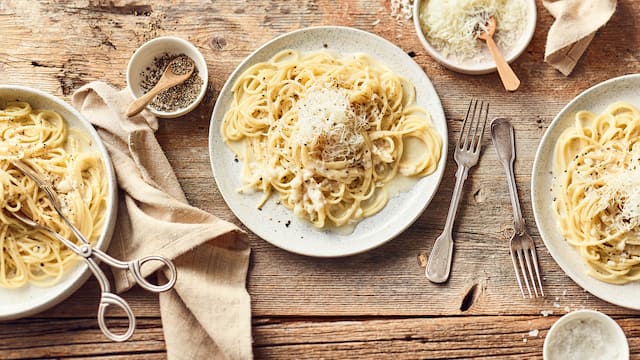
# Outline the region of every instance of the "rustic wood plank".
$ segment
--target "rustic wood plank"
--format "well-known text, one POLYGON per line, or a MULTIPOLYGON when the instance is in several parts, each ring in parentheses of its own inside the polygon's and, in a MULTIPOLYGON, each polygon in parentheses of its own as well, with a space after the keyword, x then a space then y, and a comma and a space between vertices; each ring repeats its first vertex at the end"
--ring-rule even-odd
MULTIPOLYGON (((349 320, 311 323, 304 321, 292 321, 276 319, 269 319, 254 325, 257 340, 255 346, 256 356, 260 358, 291 358, 302 359, 325 358, 374 359, 396 358, 401 359, 436 359, 483 358, 524 359, 541 358, 543 341, 550 326, 557 318, 551 317, 501 316, 475 316, 468 317, 375 320, 349 320)), ((621 318, 617 321, 622 325, 628 336, 637 333, 638 318, 621 318)), ((632 354, 640 351, 640 341, 633 340, 629 343, 632 354)))
MULTIPOLYGON (((100 296, 98 282, 91 276, 88 281, 75 293, 59 304, 37 315, 38 318, 51 318, 55 319, 70 318, 76 318, 79 314, 96 319, 100 296)), ((137 317, 160 317, 158 294, 149 293, 149 292, 138 287, 135 287, 130 290, 120 295, 129 303, 137 317)), ((108 316, 117 316, 120 314, 114 313, 109 313, 108 316)), ((104 273, 109 274, 108 269, 103 266, 104 273)), ((7 325, 11 326, 14 321, 9 321, 7 325)), ((4 323, 0 322, 0 330, 4 323)))
MULTIPOLYGON (((115 343, 104 337, 98 328, 95 318, 77 318, 60 320, 54 319, 47 319, 31 318, 14 322, 9 326, 3 324, 0 328, 0 357, 4 359, 62 358, 69 356, 73 357, 77 355, 102 357, 107 356, 122 356, 139 353, 155 353, 162 357, 165 350, 164 339, 159 318, 137 318, 137 329, 134 335, 129 341, 122 343, 115 343)), ((115 332, 124 331, 126 326, 126 320, 120 319, 109 320, 109 324, 115 332)))
MULTIPOLYGON (((392 356, 402 359, 429 358, 435 359, 500 357, 512 359, 539 358, 546 333, 557 317, 505 316, 471 316, 463 317, 402 319, 398 318, 359 319, 355 318, 315 318, 311 319, 289 318, 264 318, 254 321, 255 358, 298 359, 325 358, 380 359, 392 356)), ((142 327, 131 341, 121 344, 105 341, 96 341, 96 334, 89 321, 84 319, 66 320, 59 328, 52 329, 42 322, 24 322, 15 324, 12 335, 0 345, 0 353, 4 359, 18 359, 38 357, 75 358, 99 358, 103 357, 144 359, 149 358, 163 358, 162 349, 161 325, 157 319, 143 320, 142 327), (76 357, 68 354, 83 354, 76 357)), ((615 317, 630 339, 629 345, 632 353, 640 351, 639 329, 640 321, 637 317, 615 317)))
MULTIPOLYGON (((0 30, 4 45, 0 50, 0 83, 33 86, 69 100, 72 92, 87 82, 100 79, 121 88, 125 86, 125 70, 130 54, 146 40, 169 33, 192 41, 207 58, 211 79, 205 100, 196 111, 181 119, 161 121, 157 135, 191 203, 242 226, 226 206, 213 180, 207 149, 209 121, 214 102, 229 74, 252 51, 275 36, 310 25, 349 25, 378 34, 415 55, 414 60, 427 72, 439 94, 448 120, 450 140, 458 133, 470 97, 482 97, 492 103, 491 116, 509 116, 515 124, 518 152, 515 169, 525 220, 537 243, 547 296, 544 300, 522 300, 511 267, 505 236, 512 216, 504 175, 488 138, 479 166, 471 170, 454 230, 457 240, 451 281, 437 286, 425 280, 420 260, 430 249, 443 224, 454 183, 455 166, 449 160, 442 184, 431 204, 413 226, 392 241, 373 251, 343 259, 315 259, 291 254, 274 247, 251 234, 252 255, 248 286, 252 298, 256 358, 403 358, 489 356, 508 358, 539 357, 543 336, 556 317, 543 317, 540 311, 553 311, 555 316, 580 308, 595 308, 615 316, 628 334, 633 355, 640 353, 638 312, 608 304, 583 291, 564 274, 543 246, 533 220, 529 186, 533 161, 539 140, 557 112, 576 95, 595 83, 620 75, 640 71, 640 47, 640 30, 635 20, 640 13, 640 2, 619 2, 618 10, 608 25, 599 31, 571 77, 566 78, 542 61, 547 30, 553 20, 538 1, 538 29, 528 49, 512 66, 523 82, 519 92, 506 94, 496 74, 469 76, 450 72, 431 59, 420 45, 411 22, 390 17, 390 0, 360 1, 303 0, 298 2, 256 1, 153 1, 48 0, 35 2, 0 0, 0 30), (523 338, 532 328, 540 328, 540 335, 523 343, 523 338), (626 39, 620 42, 621 28, 626 39)), ((124 294, 143 324, 130 343, 116 344, 105 342, 95 324, 97 284, 91 280, 71 298, 52 309, 31 318, 0 323, 0 358, 64 357, 75 358, 164 358, 164 349, 157 297, 138 289, 124 294)))
POLYGON ((100 360, 98 359, 119 360, 163 360, 167 358, 165 351, 153 352, 149 352, 145 351, 140 353, 128 352, 123 355, 119 354, 108 354, 93 356, 76 356, 64 357, 64 359, 76 359, 78 360, 89 359, 100 360))

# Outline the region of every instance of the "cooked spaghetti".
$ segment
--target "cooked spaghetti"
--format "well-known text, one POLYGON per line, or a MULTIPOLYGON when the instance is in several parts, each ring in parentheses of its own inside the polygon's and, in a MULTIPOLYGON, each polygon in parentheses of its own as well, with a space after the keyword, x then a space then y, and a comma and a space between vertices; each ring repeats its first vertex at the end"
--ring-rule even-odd
POLYGON ((363 53, 338 58, 327 52, 298 53, 292 50, 284 50, 266 62, 255 64, 242 73, 233 87, 233 101, 221 124, 222 138, 243 162, 242 174, 243 192, 262 191, 264 195, 257 207, 262 207, 274 190, 279 194, 279 202, 319 228, 354 223, 381 210, 388 201, 389 195, 384 186, 399 174, 411 177, 425 176, 435 171, 441 155, 441 139, 431 124, 429 112, 415 103, 414 85, 363 53))
POLYGON ((59 195, 64 213, 91 242, 96 242, 104 228, 108 189, 104 165, 99 154, 89 149, 90 141, 85 134, 68 127, 59 113, 46 110, 34 110, 27 102, 13 102, 0 109, 0 195, 0 245, 2 252, 0 259, 0 287, 17 288, 29 283, 41 286, 49 286, 58 282, 66 271, 79 259, 73 252, 46 232, 26 226, 10 214, 14 212, 21 212, 43 225, 50 227, 64 237, 76 241, 75 237, 56 212, 46 196, 31 179, 24 175, 11 164, 13 160, 20 159, 29 165, 51 183, 59 195))
POLYGON ((640 111, 628 104, 620 102, 610 105, 600 116, 583 110, 575 115, 575 126, 568 128, 557 141, 554 157, 554 173, 557 183, 557 196, 553 205, 561 230, 567 241, 576 248, 587 265, 591 276, 608 283, 623 284, 640 278, 640 111))

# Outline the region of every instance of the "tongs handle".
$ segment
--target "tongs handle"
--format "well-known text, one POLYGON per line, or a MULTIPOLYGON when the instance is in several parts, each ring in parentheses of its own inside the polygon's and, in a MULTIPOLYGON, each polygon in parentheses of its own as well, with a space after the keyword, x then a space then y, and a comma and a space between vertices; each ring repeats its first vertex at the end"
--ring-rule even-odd
POLYGON ((132 310, 126 301, 119 296, 110 292, 103 292, 102 294, 97 317, 99 326, 104 335, 110 339, 117 342, 122 342, 128 340, 133 335, 136 324, 135 316, 132 310), (110 330, 106 323, 106 310, 110 305, 118 306, 126 313, 128 321, 128 326, 127 331, 123 334, 119 335, 110 330))
POLYGON ((146 256, 129 261, 124 261, 116 259, 99 249, 93 248, 90 254, 110 266, 123 270, 127 270, 139 286, 146 290, 157 293, 168 291, 175 285, 177 278, 177 271, 176 267, 172 261, 164 256, 154 255, 146 256), (157 268, 160 270, 166 269, 169 271, 164 274, 168 279, 166 283, 161 285, 156 285, 145 279, 141 269, 143 265, 152 262, 157 262, 162 263, 157 268))
POLYGON ((158 293, 167 291, 174 287, 177 277, 177 271, 175 266, 172 261, 162 256, 153 255, 144 257, 128 262, 129 269, 138 285, 149 291, 158 293), (159 285, 154 284, 145 279, 141 272, 142 265, 152 261, 159 261, 169 270, 169 274, 164 273, 168 277, 168 281, 165 284, 159 285))

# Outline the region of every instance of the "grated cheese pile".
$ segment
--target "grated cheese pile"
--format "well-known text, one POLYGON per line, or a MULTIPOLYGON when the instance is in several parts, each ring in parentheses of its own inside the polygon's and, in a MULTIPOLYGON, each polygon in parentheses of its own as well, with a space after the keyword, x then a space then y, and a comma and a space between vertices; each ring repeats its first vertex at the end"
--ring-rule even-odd
POLYGON ((329 88, 314 87, 308 90, 304 98, 297 103, 298 121, 296 140, 301 145, 310 147, 310 151, 324 161, 349 161, 357 154, 364 144, 364 136, 360 133, 368 127, 368 120, 363 116, 358 116, 350 104, 347 90, 333 87, 329 88))
POLYGON ((556 335, 549 339, 548 344, 548 354, 550 359, 577 360, 588 360, 592 359, 605 360, 623 359, 620 349, 616 349, 616 342, 613 336, 607 327, 597 319, 576 319, 557 329, 556 335))
POLYGON ((624 171, 620 174, 608 174, 603 186, 597 190, 601 195, 600 202, 606 201, 605 198, 611 199, 613 203, 621 204, 621 212, 618 214, 622 221, 615 221, 619 224, 626 223, 628 228, 623 230, 627 230, 640 225, 640 168, 636 169, 635 167, 624 171))
MULTIPOLYGON (((588 201, 595 200, 597 204, 597 210, 607 213, 610 218, 606 223, 612 228, 607 230, 613 233, 619 231, 629 232, 640 226, 640 162, 637 158, 640 154, 636 154, 632 158, 627 168, 617 169, 617 166, 602 166, 604 164, 612 165, 617 163, 616 151, 599 151, 598 154, 604 160, 601 166, 600 172, 585 175, 579 174, 577 176, 595 177, 602 176, 601 186, 597 187, 590 187, 585 190, 585 196, 588 201), (604 211, 612 206, 614 211, 604 211)), ((589 166, 593 166, 593 160, 590 158, 584 158, 585 164, 589 166)), ((618 244, 619 250, 624 250, 624 240, 618 244)))
POLYGON ((485 43, 477 38, 477 34, 486 29, 485 25, 491 15, 495 17, 497 24, 494 39, 499 47, 506 56, 517 42, 523 33, 526 20, 527 9, 524 0, 427 0, 420 10, 420 19, 423 31, 428 42, 445 57, 461 63, 468 62, 481 62, 490 59, 485 43))
MULTIPOLYGON (((306 147, 312 156, 325 162, 348 161, 353 161, 364 145, 365 139, 362 133, 370 126, 365 116, 359 116, 351 105, 347 91, 343 88, 314 86, 308 89, 304 95, 296 105, 298 117, 297 127, 294 134, 294 140, 298 145, 306 147)), ((302 216, 306 213, 320 212, 326 205, 326 200, 311 171, 304 169, 301 176, 296 177, 291 183, 291 188, 297 190, 292 192, 291 199, 295 205, 293 210, 295 214, 302 216)))

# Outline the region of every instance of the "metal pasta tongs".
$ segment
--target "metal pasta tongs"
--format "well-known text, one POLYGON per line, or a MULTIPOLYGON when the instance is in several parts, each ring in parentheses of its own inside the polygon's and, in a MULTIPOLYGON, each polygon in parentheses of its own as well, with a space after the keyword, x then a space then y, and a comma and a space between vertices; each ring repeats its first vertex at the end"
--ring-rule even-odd
POLYGON ((99 266, 97 259, 113 267, 129 271, 138 285, 147 290, 158 293, 170 290, 175 284, 177 277, 177 271, 173 263, 167 258, 160 256, 148 256, 126 262, 115 259, 99 249, 93 247, 85 237, 63 213, 59 199, 50 184, 45 181, 28 165, 20 160, 15 160, 13 165, 36 183, 39 188, 44 191, 56 211, 76 236, 83 244, 78 245, 72 241, 63 237, 52 229, 36 222, 22 213, 10 213, 17 219, 25 224, 48 232, 70 249, 85 260, 100 285, 101 291, 101 297, 97 317, 99 326, 104 335, 114 341, 125 341, 131 337, 135 329, 135 317, 132 310, 126 301, 119 296, 111 292, 109 280, 99 266), (108 327, 105 320, 106 309, 111 305, 116 305, 125 311, 128 319, 128 329, 124 334, 118 335, 112 332, 108 327), (146 263, 152 261, 159 261, 170 271, 167 283, 160 285, 156 285, 146 280, 141 273, 141 267, 146 263))

